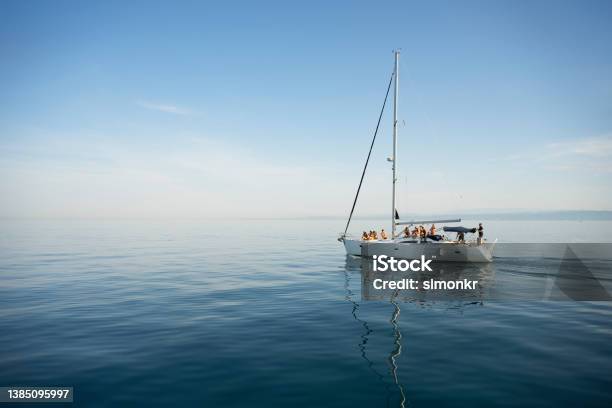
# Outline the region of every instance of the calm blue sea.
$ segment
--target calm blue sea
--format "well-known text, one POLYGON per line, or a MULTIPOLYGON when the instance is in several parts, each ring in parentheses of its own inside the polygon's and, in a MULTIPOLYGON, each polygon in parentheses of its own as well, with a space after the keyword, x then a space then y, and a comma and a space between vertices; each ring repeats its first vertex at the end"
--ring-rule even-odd
MULTIPOLYGON (((406 301, 401 299, 369 300, 362 297, 362 269, 346 258, 336 234, 343 229, 343 220, 251 221, 2 220, 0 230, 0 386, 73 386, 76 406, 89 407, 151 406, 212 407, 316 407, 538 406, 543 407, 612 406, 612 302, 540 301, 406 301)), ((611 222, 492 222, 485 224, 488 237, 508 242, 535 240, 542 242, 604 242, 611 222)), ((521 269, 497 258, 495 273, 507 279, 521 279, 521 269)), ((358 220, 354 230, 380 227, 380 221, 358 220)))

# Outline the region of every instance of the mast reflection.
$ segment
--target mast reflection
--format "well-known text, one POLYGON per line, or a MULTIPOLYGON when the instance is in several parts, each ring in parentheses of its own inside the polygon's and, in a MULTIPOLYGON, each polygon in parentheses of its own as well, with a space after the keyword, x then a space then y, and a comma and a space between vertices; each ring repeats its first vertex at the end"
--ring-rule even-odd
MULTIPOLYGON (((367 363, 368 368, 374 373, 378 380, 384 383, 386 392, 386 405, 390 408, 393 394, 389 382, 385 380, 385 375, 381 374, 375 367, 374 363, 367 355, 368 350, 367 346, 370 336, 376 333, 369 326, 367 321, 359 316, 360 304, 353 299, 354 293, 351 289, 350 282, 351 272, 357 270, 361 272, 362 260, 348 257, 345 269, 345 299, 352 304, 352 315, 355 320, 360 323, 364 330, 360 337, 361 341, 358 345, 362 357, 367 363)), ((399 305, 395 300, 396 295, 390 299, 393 309, 390 321, 393 329, 393 340, 394 346, 387 359, 391 381, 398 389, 400 396, 399 407, 405 408, 406 399, 403 386, 399 381, 399 368, 396 359, 401 355, 402 347, 402 336, 398 322, 400 314, 400 309, 399 305)))
POLYGON ((394 338, 394 348, 390 354, 388 359, 390 366, 391 374, 395 385, 397 386, 400 393, 400 407, 404 408, 406 400, 403 387, 398 377, 398 366, 395 359, 400 356, 402 351, 402 334, 398 322, 400 314, 400 308, 398 304, 395 300, 399 291, 397 289, 390 301, 394 308, 390 322, 392 323, 394 338))

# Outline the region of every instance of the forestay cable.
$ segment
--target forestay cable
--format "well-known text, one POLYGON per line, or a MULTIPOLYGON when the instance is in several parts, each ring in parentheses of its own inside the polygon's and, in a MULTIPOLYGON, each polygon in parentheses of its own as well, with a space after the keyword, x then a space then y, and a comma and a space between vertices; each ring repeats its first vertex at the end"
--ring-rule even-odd
POLYGON ((342 237, 346 236, 347 231, 351 220, 364 178, 365 174, 369 161, 382 118, 386 104, 395 72, 393 72, 390 79, 384 100, 382 107, 375 130, 371 144, 365 163, 361 177, 355 197, 350 213, 343 236, 342 237))

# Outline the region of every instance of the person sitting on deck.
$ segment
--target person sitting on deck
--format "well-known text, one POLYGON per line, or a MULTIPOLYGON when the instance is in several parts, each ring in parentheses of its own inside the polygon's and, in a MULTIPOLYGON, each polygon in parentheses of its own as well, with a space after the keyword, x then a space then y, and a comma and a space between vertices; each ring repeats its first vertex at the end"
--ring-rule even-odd
POLYGON ((380 233, 382 241, 383 240, 387 240, 388 238, 388 237, 384 229, 385 228, 381 229, 381 233, 380 233))
POLYGON ((412 237, 416 238, 417 236, 418 238, 419 233, 419 229, 416 225, 415 227, 412 231, 412 237))
POLYGON ((363 231, 362 238, 363 241, 365 241, 369 240, 369 236, 367 232, 365 231, 363 231))
POLYGON ((404 237, 405 238, 410 238, 411 235, 410 232, 409 228, 406 226, 403 231, 404 237))
POLYGON ((427 233, 426 232, 425 227, 421 225, 420 227, 419 225, 419 236, 422 238, 426 238, 427 233))
POLYGON ((431 228, 429 230, 429 235, 436 235, 436 229, 435 224, 432 224, 431 228))
POLYGON ((378 236, 376 231, 374 229, 372 232, 372 239, 374 240, 378 240, 378 236))
POLYGON ((464 243, 465 241, 465 236, 463 232, 458 232, 457 235, 457 242, 460 243, 464 243))

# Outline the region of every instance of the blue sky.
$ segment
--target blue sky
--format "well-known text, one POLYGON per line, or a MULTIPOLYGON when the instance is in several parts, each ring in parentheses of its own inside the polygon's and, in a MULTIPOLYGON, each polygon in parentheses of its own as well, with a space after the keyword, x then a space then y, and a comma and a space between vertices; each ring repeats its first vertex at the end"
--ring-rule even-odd
MULTIPOLYGON (((392 49, 401 48, 399 172, 399 209, 403 214, 520 209, 612 209, 612 3, 606 1, 324 2, 1 2, 0 13, 0 216, 15 217, 251 216, 274 217, 347 214, 351 203, 392 66, 392 49)), ((382 214, 388 211, 390 191, 390 116, 386 114, 357 212, 361 214, 382 214)))

